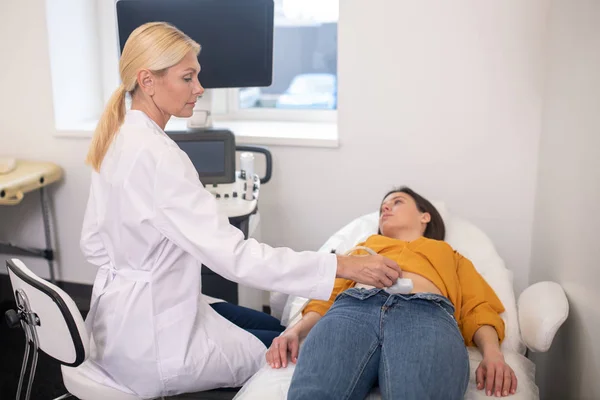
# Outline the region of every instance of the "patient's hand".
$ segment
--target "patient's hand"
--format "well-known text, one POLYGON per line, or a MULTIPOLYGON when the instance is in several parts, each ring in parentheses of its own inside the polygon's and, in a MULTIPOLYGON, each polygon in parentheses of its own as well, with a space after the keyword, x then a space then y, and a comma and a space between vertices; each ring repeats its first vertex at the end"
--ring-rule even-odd
POLYGON ((272 344, 266 354, 267 363, 273 368, 277 369, 281 367, 287 367, 288 356, 288 352, 291 353, 291 362, 296 363, 298 355, 299 345, 299 334, 292 330, 285 332, 280 336, 274 339, 272 344))
POLYGON ((513 370, 506 362, 502 353, 499 350, 497 353, 489 354, 485 354, 482 361, 476 371, 476 376, 477 388, 480 390, 485 388, 485 391, 488 396, 493 395, 497 397, 503 397, 516 392, 517 384, 517 379, 513 370))
POLYGON ((475 332, 473 340, 482 353, 483 359, 476 371, 476 376, 477 388, 480 390, 484 388, 488 396, 495 394, 497 397, 506 396, 515 393, 517 388, 517 379, 512 369, 506 363, 499 344, 499 339, 496 330, 491 326, 487 325, 483 325, 475 332))

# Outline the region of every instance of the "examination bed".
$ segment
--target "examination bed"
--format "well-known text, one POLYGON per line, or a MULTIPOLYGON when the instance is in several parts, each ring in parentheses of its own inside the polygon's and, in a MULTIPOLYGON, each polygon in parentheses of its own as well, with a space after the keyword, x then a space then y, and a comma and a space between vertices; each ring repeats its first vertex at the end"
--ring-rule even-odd
MULTIPOLYGON (((447 230, 446 241, 458 251, 471 260, 477 269, 496 292, 507 310, 502 315, 506 325, 506 337, 501 346, 507 363, 513 368, 518 379, 518 389, 516 394, 506 397, 512 399, 539 399, 539 391, 535 381, 535 365, 526 356, 528 351, 543 352, 548 350, 557 331, 568 316, 568 303, 564 292, 558 284, 551 282, 539 282, 530 286, 516 300, 513 288, 513 275, 496 251, 491 241, 481 230, 471 223, 457 216, 450 214, 444 204, 438 202, 434 204, 440 212, 445 222, 447 230)), ((286 369, 272 369, 266 364, 248 381, 234 398, 238 400, 271 400, 286 399, 295 364, 289 363, 286 369)), ((344 252, 377 231, 378 213, 374 212, 356 219, 341 229, 326 241, 319 251, 326 252, 336 250, 339 254, 344 252)), ((271 293, 271 306, 273 310, 280 310, 280 317, 284 326, 291 326, 301 318, 301 311, 308 299, 271 293)), ((469 386, 465 399, 481 399, 488 398, 483 391, 476 390, 475 371, 482 358, 480 352, 475 348, 469 348, 471 374, 469 386)), ((367 400, 377 400, 381 399, 378 389, 373 389, 367 400)))
POLYGON ((43 258, 48 262, 50 281, 56 283, 55 274, 53 263, 55 256, 53 245, 51 218, 51 208, 50 201, 47 191, 48 186, 60 180, 63 175, 63 171, 58 165, 51 162, 0 157, 0 206, 16 206, 20 204, 25 196, 39 190, 45 240, 45 247, 41 248, 25 247, 9 242, 0 242, 0 254, 7 254, 43 258))

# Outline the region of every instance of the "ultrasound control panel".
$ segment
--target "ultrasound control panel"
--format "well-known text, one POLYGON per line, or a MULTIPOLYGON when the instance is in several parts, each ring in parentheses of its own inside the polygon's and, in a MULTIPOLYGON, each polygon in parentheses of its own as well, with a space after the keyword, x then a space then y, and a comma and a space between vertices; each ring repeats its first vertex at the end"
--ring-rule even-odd
POLYGON ((243 178, 237 170, 235 182, 220 184, 215 183, 211 184, 205 184, 205 188, 214 196, 217 201, 220 210, 230 218, 236 218, 250 215, 256 211, 258 203, 260 184, 260 180, 258 176, 254 175, 251 180, 251 196, 248 196, 248 180, 243 178))

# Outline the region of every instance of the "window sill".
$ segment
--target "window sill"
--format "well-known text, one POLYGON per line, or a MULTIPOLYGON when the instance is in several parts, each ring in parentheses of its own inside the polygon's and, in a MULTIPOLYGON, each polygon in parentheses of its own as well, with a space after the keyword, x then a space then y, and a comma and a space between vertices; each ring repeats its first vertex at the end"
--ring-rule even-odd
MULTIPOLYGON (((234 133, 237 144, 288 146, 317 147, 335 148, 339 147, 337 123, 309 122, 256 121, 231 120, 218 120, 213 122, 213 127, 219 129, 228 129, 234 133)), ((58 129, 53 136, 60 138, 91 138, 96 124, 92 122, 83 122, 58 129)), ((186 120, 172 120, 167 124, 166 131, 187 131, 186 120)))

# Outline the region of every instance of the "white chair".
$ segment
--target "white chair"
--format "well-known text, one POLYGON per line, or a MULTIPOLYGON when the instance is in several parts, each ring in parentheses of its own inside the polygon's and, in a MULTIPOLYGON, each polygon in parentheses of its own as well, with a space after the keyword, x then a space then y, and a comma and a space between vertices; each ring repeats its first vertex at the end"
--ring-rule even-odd
POLYGON ((61 364, 64 385, 69 392, 55 400, 63 399, 74 396, 82 400, 141 400, 136 396, 122 392, 88 379, 75 368, 83 363, 89 356, 89 336, 81 314, 72 298, 60 288, 38 277, 19 259, 7 260, 7 266, 18 309, 6 311, 7 321, 11 327, 21 326, 25 332, 26 344, 16 400, 20 399, 25 375, 29 362, 29 353, 32 348, 32 364, 25 399, 29 400, 37 363, 39 349, 61 364))

